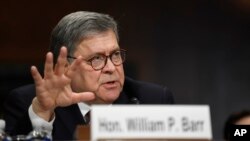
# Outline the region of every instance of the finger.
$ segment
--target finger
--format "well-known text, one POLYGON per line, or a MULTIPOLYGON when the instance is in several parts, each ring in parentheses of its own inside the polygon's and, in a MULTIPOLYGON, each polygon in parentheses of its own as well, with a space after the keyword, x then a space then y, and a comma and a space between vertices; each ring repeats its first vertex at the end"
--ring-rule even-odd
POLYGON ((66 47, 62 47, 60 50, 60 53, 58 57, 57 62, 55 66, 55 74, 60 75, 62 75, 65 71, 65 67, 67 63, 67 51, 66 47))
POLYGON ((48 52, 46 56, 45 66, 44 71, 44 76, 45 78, 49 78, 53 76, 53 54, 50 52, 48 52))
POLYGON ((71 78, 74 74, 76 71, 78 67, 81 63, 82 61, 82 57, 80 56, 78 57, 77 58, 77 59, 72 62, 72 63, 69 67, 66 73, 66 76, 71 78))
POLYGON ((80 93, 73 93, 72 100, 73 103, 85 102, 92 101, 95 99, 95 94, 91 92, 82 92, 80 93))
POLYGON ((31 69, 31 73, 33 78, 36 85, 40 85, 42 82, 42 77, 39 72, 35 66, 32 66, 31 69))

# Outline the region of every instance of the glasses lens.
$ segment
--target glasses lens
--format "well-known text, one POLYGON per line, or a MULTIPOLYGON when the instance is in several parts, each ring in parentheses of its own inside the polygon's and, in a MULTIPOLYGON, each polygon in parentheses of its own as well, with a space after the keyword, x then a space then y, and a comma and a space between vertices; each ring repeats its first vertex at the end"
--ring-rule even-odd
POLYGON ((102 69, 102 68, 105 64, 105 59, 106 57, 102 55, 98 55, 94 57, 91 59, 91 64, 94 69, 99 70, 97 69, 102 69))
POLYGON ((115 52, 111 55, 111 59, 112 61, 115 65, 119 65, 123 63, 125 59, 125 51, 124 50, 120 50, 115 52))

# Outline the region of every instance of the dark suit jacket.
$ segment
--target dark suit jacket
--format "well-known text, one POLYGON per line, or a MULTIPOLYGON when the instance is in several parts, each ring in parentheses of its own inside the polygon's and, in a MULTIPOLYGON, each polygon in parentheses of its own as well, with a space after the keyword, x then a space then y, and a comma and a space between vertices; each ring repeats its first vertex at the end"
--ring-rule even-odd
MULTIPOLYGON (((14 90, 8 95, 4 104, 4 118, 6 122, 6 132, 11 135, 22 134, 27 134, 32 131, 32 127, 31 122, 28 115, 28 108, 31 104, 32 100, 35 96, 35 88, 33 84, 18 88, 14 90)), ((123 90, 118 99, 112 104, 174 104, 174 99, 172 94, 168 88, 161 86, 149 83, 134 80, 130 78, 126 77, 123 90)), ((84 124, 83 116, 81 115, 80 110, 76 103, 72 105, 67 107, 60 107, 55 109, 56 118, 53 125, 53 130, 52 134, 54 140, 72 140, 76 126, 80 124, 84 124)))

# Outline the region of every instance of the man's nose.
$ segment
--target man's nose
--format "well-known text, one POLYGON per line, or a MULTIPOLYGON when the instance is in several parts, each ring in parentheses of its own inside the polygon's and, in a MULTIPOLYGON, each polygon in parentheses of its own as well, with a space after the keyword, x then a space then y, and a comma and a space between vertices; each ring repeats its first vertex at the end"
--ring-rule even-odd
POLYGON ((107 57, 107 62, 103 69, 104 72, 111 71, 109 72, 113 72, 115 70, 115 66, 109 57, 108 59, 107 57))

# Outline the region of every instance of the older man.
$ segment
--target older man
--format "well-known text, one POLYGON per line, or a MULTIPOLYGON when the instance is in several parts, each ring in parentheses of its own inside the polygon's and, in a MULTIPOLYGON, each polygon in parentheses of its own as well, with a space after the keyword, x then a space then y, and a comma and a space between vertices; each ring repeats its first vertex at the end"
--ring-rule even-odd
POLYGON ((59 22, 52 32, 51 41, 50 52, 47 52, 44 70, 44 77, 40 74, 35 66, 31 66, 31 73, 34 80, 35 84, 24 86, 13 90, 7 99, 4 106, 5 112, 4 116, 6 121, 6 131, 12 135, 21 134, 27 134, 35 128, 43 128, 52 134, 54 140, 72 140, 75 129, 78 124, 86 124, 84 117, 89 110, 91 104, 129 104, 133 103, 148 104, 170 104, 174 102, 172 93, 165 87, 144 82, 136 81, 125 76, 122 63, 125 61, 125 50, 121 49, 118 42, 119 40, 116 21, 108 15, 94 12, 80 11, 65 16, 59 22))

